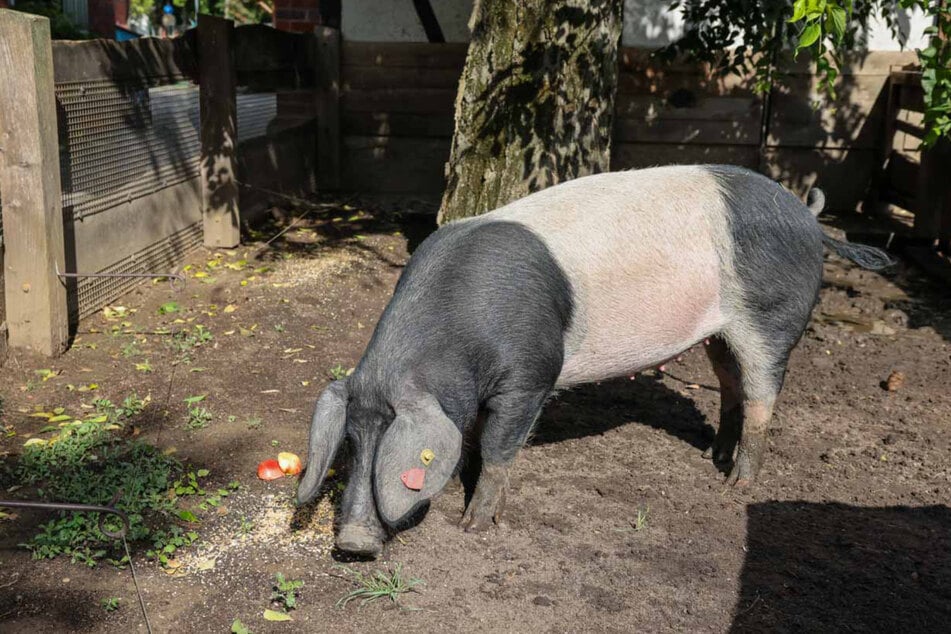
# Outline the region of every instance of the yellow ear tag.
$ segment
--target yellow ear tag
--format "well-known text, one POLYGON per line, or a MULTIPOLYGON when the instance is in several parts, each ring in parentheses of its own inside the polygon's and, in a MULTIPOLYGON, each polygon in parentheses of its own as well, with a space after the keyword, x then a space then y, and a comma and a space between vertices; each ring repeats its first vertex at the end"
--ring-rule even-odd
POLYGON ((422 450, 420 455, 420 459, 425 466, 429 466, 435 457, 435 453, 429 448, 422 450))

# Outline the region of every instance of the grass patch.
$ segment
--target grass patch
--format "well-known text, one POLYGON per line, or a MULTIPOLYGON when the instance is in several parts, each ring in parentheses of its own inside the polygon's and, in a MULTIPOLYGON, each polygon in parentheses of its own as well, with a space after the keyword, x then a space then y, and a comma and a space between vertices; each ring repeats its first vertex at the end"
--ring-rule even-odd
POLYGON ((634 530, 639 532, 647 528, 648 524, 650 509, 649 507, 643 507, 637 509, 637 514, 633 523, 634 530))
POLYGON ((275 580, 272 586, 271 602, 279 605, 286 611, 296 609, 299 596, 299 590, 304 586, 304 582, 300 580, 287 580, 281 572, 275 573, 275 580))
POLYGON ((342 566, 337 566, 352 576, 353 581, 358 587, 339 599, 336 603, 336 607, 344 607, 353 600, 360 600, 361 606, 380 599, 388 599, 399 606, 398 599, 401 595, 411 592, 416 592, 416 586, 423 585, 423 581, 417 578, 404 578, 402 571, 402 567, 399 563, 392 571, 377 571, 368 575, 359 572, 342 566))
MULTIPOLYGON (((152 445, 123 433, 125 426, 146 407, 148 400, 131 395, 118 406, 105 399, 96 399, 94 411, 79 419, 56 410, 46 413, 51 424, 42 430, 43 436, 28 440, 14 470, 18 483, 33 489, 36 496, 43 500, 106 505, 118 490, 123 492, 115 507, 127 513, 130 524, 127 538, 131 541, 147 542, 152 546, 146 554, 164 565, 176 550, 197 540, 198 534, 183 528, 182 522, 198 521, 182 504, 189 496, 205 496, 197 480, 209 473, 205 470, 193 471, 152 445)), ((57 517, 39 527, 39 532, 23 545, 30 550, 35 560, 64 556, 92 567, 103 560, 117 566, 126 565, 126 557, 120 553, 122 544, 102 534, 98 526, 98 514, 88 513, 60 512, 57 517)), ((119 529, 119 521, 110 517, 107 524, 112 529, 119 529)))

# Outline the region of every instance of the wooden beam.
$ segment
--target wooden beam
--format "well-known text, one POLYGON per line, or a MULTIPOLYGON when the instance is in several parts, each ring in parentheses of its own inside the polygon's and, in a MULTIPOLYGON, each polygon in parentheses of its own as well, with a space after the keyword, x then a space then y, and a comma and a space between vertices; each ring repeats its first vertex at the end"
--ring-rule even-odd
POLYGON ((315 91, 317 106, 317 184, 319 189, 338 189, 341 183, 340 102, 340 33, 335 29, 324 27, 317 27, 315 32, 316 40, 316 82, 315 91))
POLYGON ((206 15, 199 15, 198 30, 201 137, 201 173, 204 245, 211 247, 233 248, 240 243, 239 187, 236 179, 237 169, 237 137, 236 74, 233 53, 235 40, 233 21, 206 15))
POLYGON ((122 42, 100 39, 77 41, 53 41, 54 73, 56 83, 105 80, 120 82, 129 81, 153 81, 157 78, 170 79, 181 77, 193 78, 195 74, 195 57, 190 42, 191 38, 182 37, 173 39, 143 38, 122 42))
POLYGON ((0 189, 3 193, 3 222, 5 242, 5 295, 10 347, 28 348, 47 355, 57 355, 67 348, 69 331, 66 287, 57 276, 56 270, 65 271, 64 240, 56 108, 54 89, 50 26, 47 18, 0 9, 0 118, 0 189))

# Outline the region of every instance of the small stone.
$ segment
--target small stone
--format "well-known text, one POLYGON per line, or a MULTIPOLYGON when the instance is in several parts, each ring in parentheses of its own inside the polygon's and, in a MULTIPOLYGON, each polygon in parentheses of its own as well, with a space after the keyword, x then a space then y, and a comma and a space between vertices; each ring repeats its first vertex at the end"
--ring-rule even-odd
POLYGON ((890 373, 883 386, 887 391, 892 392, 899 390, 903 385, 905 380, 905 376, 902 372, 895 370, 890 373))
POLYGON ((548 597, 543 595, 538 595, 533 600, 533 604, 540 606, 544 606, 545 607, 553 605, 553 601, 548 597))

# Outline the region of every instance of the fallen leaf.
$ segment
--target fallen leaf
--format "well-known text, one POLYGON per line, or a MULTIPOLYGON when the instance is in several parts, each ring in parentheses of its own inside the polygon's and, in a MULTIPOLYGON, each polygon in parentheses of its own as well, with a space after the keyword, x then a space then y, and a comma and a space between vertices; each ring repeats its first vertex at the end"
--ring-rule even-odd
POLYGON ((205 571, 214 569, 216 565, 216 559, 212 558, 208 558, 200 561, 197 563, 196 568, 199 571, 205 571))
POLYGON ((280 622, 293 620, 290 615, 272 610, 266 609, 263 614, 264 619, 270 621, 275 621, 280 622))
POLYGON ((222 312, 227 313, 233 313, 237 308, 236 306, 232 304, 227 304, 229 305, 225 306, 222 312))

